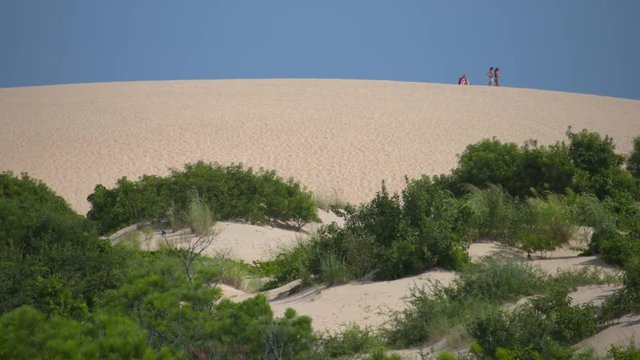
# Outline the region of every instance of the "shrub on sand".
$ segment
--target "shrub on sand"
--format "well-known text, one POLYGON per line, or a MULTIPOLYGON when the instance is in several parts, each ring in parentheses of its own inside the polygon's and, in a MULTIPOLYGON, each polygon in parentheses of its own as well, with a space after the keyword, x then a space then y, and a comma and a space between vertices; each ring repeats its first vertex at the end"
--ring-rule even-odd
POLYGON ((363 328, 356 324, 349 324, 345 329, 339 332, 335 333, 326 332, 320 335, 319 342, 319 348, 323 354, 331 358, 346 356, 352 356, 372 351, 375 349, 383 347, 383 343, 381 339, 373 333, 371 329, 367 328, 363 328))
POLYGON ((319 275, 322 283, 326 284, 329 286, 343 284, 347 282, 351 278, 349 272, 348 274, 347 265, 345 261, 335 254, 329 254, 321 259, 320 271, 319 275))
POLYGON ((525 223, 518 235, 522 248, 528 253, 548 251, 552 251, 562 244, 568 242, 575 231, 574 223, 571 211, 564 196, 555 194, 546 194, 546 199, 536 197, 527 199, 527 215, 525 223))
POLYGON ((481 189, 472 185, 467 186, 468 193, 466 197, 465 207, 470 210, 472 215, 470 220, 472 228, 475 229, 475 239, 479 238, 492 239, 507 243, 512 244, 515 232, 518 230, 518 225, 520 221, 520 206, 501 186, 497 185, 489 184, 485 189, 481 189))
POLYGON ((514 302, 521 297, 544 293, 567 292, 578 286, 593 284, 601 284, 618 280, 609 278, 601 273, 588 270, 558 273, 554 276, 549 276, 540 271, 514 259, 503 259, 499 260, 491 258, 481 264, 465 266, 451 285, 444 287, 436 283, 426 287, 413 288, 405 309, 392 313, 392 319, 382 331, 383 338, 389 343, 399 346, 409 346, 433 340, 437 337, 447 336, 456 331, 462 337, 466 336, 462 324, 473 322, 477 318, 493 316, 506 302, 514 302))

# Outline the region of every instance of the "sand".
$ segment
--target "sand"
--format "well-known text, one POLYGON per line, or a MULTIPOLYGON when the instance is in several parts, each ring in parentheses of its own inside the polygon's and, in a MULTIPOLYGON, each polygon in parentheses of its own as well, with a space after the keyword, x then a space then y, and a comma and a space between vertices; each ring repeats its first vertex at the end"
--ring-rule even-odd
MULTIPOLYGON (((86 198, 98 183, 111 187, 120 176, 135 178, 144 174, 166 175, 169 168, 181 168, 185 163, 203 160, 228 164, 240 161, 250 166, 276 170, 281 176, 292 176, 315 192, 336 193, 343 199, 354 203, 370 200, 384 178, 392 191, 402 189, 405 174, 410 177, 447 172, 456 165, 457 156, 469 144, 491 136, 520 143, 532 137, 544 145, 564 139, 568 125, 577 130, 585 128, 612 136, 620 153, 630 152, 632 138, 640 134, 640 101, 576 94, 522 89, 378 81, 332 80, 229 80, 221 81, 178 81, 90 84, 0 89, 0 169, 26 173, 43 180, 82 214, 90 208, 86 198)), ((377 327, 387 322, 390 311, 402 309, 412 288, 437 280, 448 285, 456 276, 451 272, 437 270, 389 282, 359 282, 330 287, 314 287, 289 296, 286 291, 296 284, 266 293, 275 314, 282 315, 288 306, 312 317, 316 331, 337 331, 349 323, 377 327)), ((288 230, 229 222, 219 223, 220 235, 207 254, 221 253, 249 262, 268 259, 282 246, 289 246, 306 235, 288 230)), ((587 266, 609 269, 596 257, 577 257, 578 251, 563 247, 541 259, 525 260, 523 254, 492 242, 473 244, 469 250, 473 262, 498 253, 516 256, 550 273, 587 266)), ((638 339, 638 318, 632 317, 584 342, 588 346, 605 349, 607 344, 634 336, 638 339)), ((585 287, 572 294, 576 302, 600 301, 616 289, 609 287, 585 287)), ((238 300, 254 295, 222 285, 225 296, 238 300)), ((409 349, 404 356, 411 358, 418 352, 409 349)), ((326 223, 332 220, 330 214, 322 214, 326 223)), ((159 240, 156 232, 150 242, 159 240)))
POLYGON ((620 153, 630 152, 632 138, 640 134, 640 101, 578 94, 523 89, 380 81, 334 80, 212 80, 208 81, 167 81, 88 84, 0 89, 0 169, 28 173, 44 181, 81 213, 90 209, 86 199, 98 182, 111 187, 121 175, 134 179, 144 174, 166 175, 169 168, 181 168, 185 163, 203 160, 227 164, 235 162, 275 170, 282 176, 292 176, 314 191, 334 191, 350 202, 367 201, 378 190, 384 178, 392 191, 403 187, 405 174, 411 177, 449 172, 456 164, 456 156, 469 144, 488 137, 520 143, 532 137, 544 144, 562 140, 569 125, 576 129, 586 128, 613 136, 620 153))

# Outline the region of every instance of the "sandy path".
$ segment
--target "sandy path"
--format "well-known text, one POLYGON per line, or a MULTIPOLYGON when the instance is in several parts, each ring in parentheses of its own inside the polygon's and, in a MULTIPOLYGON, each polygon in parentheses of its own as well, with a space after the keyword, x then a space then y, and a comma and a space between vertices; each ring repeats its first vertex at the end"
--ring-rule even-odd
POLYGON ((547 143, 562 139, 569 124, 576 129, 587 128, 614 136, 620 152, 631 150, 631 139, 640 133, 640 101, 566 93, 522 89, 379 81, 329 80, 218 80, 214 81, 174 81, 88 84, 0 89, 0 169, 28 173, 43 180, 83 214, 89 209, 86 199, 98 182, 111 187, 120 176, 135 178, 143 174, 166 174, 169 167, 177 168, 200 159, 228 164, 234 162, 276 170, 283 176, 293 176, 314 191, 335 191, 351 202, 367 201, 379 188, 382 178, 393 191, 402 187, 405 174, 411 177, 447 172, 456 165, 456 156, 467 145, 486 137, 518 142, 531 138, 547 143))

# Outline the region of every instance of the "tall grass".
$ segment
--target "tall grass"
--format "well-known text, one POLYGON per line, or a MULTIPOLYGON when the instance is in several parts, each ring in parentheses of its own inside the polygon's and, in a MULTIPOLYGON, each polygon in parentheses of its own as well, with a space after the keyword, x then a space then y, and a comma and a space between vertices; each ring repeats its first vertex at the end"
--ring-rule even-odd
POLYGON ((465 206, 472 212, 471 223, 476 232, 475 237, 493 239, 512 244, 520 219, 520 212, 519 205, 501 186, 490 184, 485 189, 481 189, 472 185, 467 185, 467 193, 465 206))
POLYGON ((330 210, 335 208, 339 209, 343 209, 348 206, 348 202, 344 201, 336 189, 332 188, 331 190, 327 190, 315 192, 312 194, 316 207, 326 211, 330 211, 330 210))
POLYGON ((545 198, 537 197, 527 198, 527 204, 526 219, 518 235, 522 248, 529 253, 540 251, 550 251, 569 241, 575 232, 575 223, 571 209, 568 204, 565 196, 556 194, 548 193, 545 198))
POLYGON ((351 277, 348 272, 347 265, 345 260, 334 254, 329 254, 329 255, 321 259, 320 273, 320 277, 321 281, 329 286, 343 284, 349 281, 351 277))

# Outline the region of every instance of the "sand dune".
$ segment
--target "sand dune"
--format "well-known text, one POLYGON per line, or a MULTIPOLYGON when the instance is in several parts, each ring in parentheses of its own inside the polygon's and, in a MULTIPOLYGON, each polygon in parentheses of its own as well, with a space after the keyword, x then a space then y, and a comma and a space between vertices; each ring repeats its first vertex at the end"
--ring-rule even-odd
POLYGON ((577 129, 586 128, 611 135, 622 153, 630 150, 633 136, 640 134, 640 101, 566 93, 522 89, 379 81, 329 80, 211 80, 88 84, 0 89, 0 169, 28 173, 43 180, 84 214, 89 208, 86 198, 98 182, 111 187, 120 175, 135 178, 143 174, 166 174, 169 168, 200 160, 228 163, 235 162, 276 170, 283 176, 293 176, 314 191, 335 191, 351 203, 368 200, 379 187, 383 178, 392 190, 402 188, 405 174, 411 177, 447 172, 456 165, 456 156, 467 144, 492 136, 519 143, 531 137, 545 143, 563 140, 568 124, 577 129))
MULTIPOLYGON (((144 174, 166 174, 169 169, 200 160, 223 163, 242 162, 250 166, 277 170, 281 176, 292 176, 316 192, 335 192, 350 203, 370 200, 384 178, 391 190, 402 189, 405 174, 410 177, 447 172, 456 165, 457 155, 469 144, 490 136, 519 143, 532 138, 544 144, 564 139, 567 125, 577 129, 587 128, 613 137, 621 154, 630 151, 632 138, 640 134, 640 101, 576 94, 520 89, 377 81, 331 80, 226 80, 222 81, 180 81, 89 84, 6 89, 0 89, 0 169, 26 172, 48 184, 77 210, 84 214, 89 208, 86 198, 98 182, 111 187, 120 176, 135 178, 144 174)), ((376 327, 384 323, 389 309, 401 309, 411 287, 436 279, 446 284, 456 277, 452 272, 432 271, 421 275, 388 282, 349 284, 327 288, 312 288, 291 296, 282 296, 276 291, 268 294, 274 312, 280 316, 288 306, 311 316, 316 330, 336 330, 350 322, 376 327)), ((281 245, 293 244, 299 235, 291 231, 233 223, 222 223, 223 230, 211 251, 225 253, 249 262, 268 258, 281 245)), ((549 272, 603 264, 595 257, 577 257, 577 251, 560 249, 543 259, 529 261, 549 272)), ((628 336, 638 339, 637 318, 631 318, 584 342, 589 346, 602 346, 628 336)), ((480 243, 471 245, 470 254, 474 262, 492 254, 510 252, 522 258, 521 254, 494 243, 480 243)), ((577 302, 599 301, 614 290, 608 287, 589 287, 572 294, 577 302)), ((253 295, 223 286, 226 295, 239 300, 253 295)), ((403 355, 411 359, 418 352, 412 350, 403 355)))

